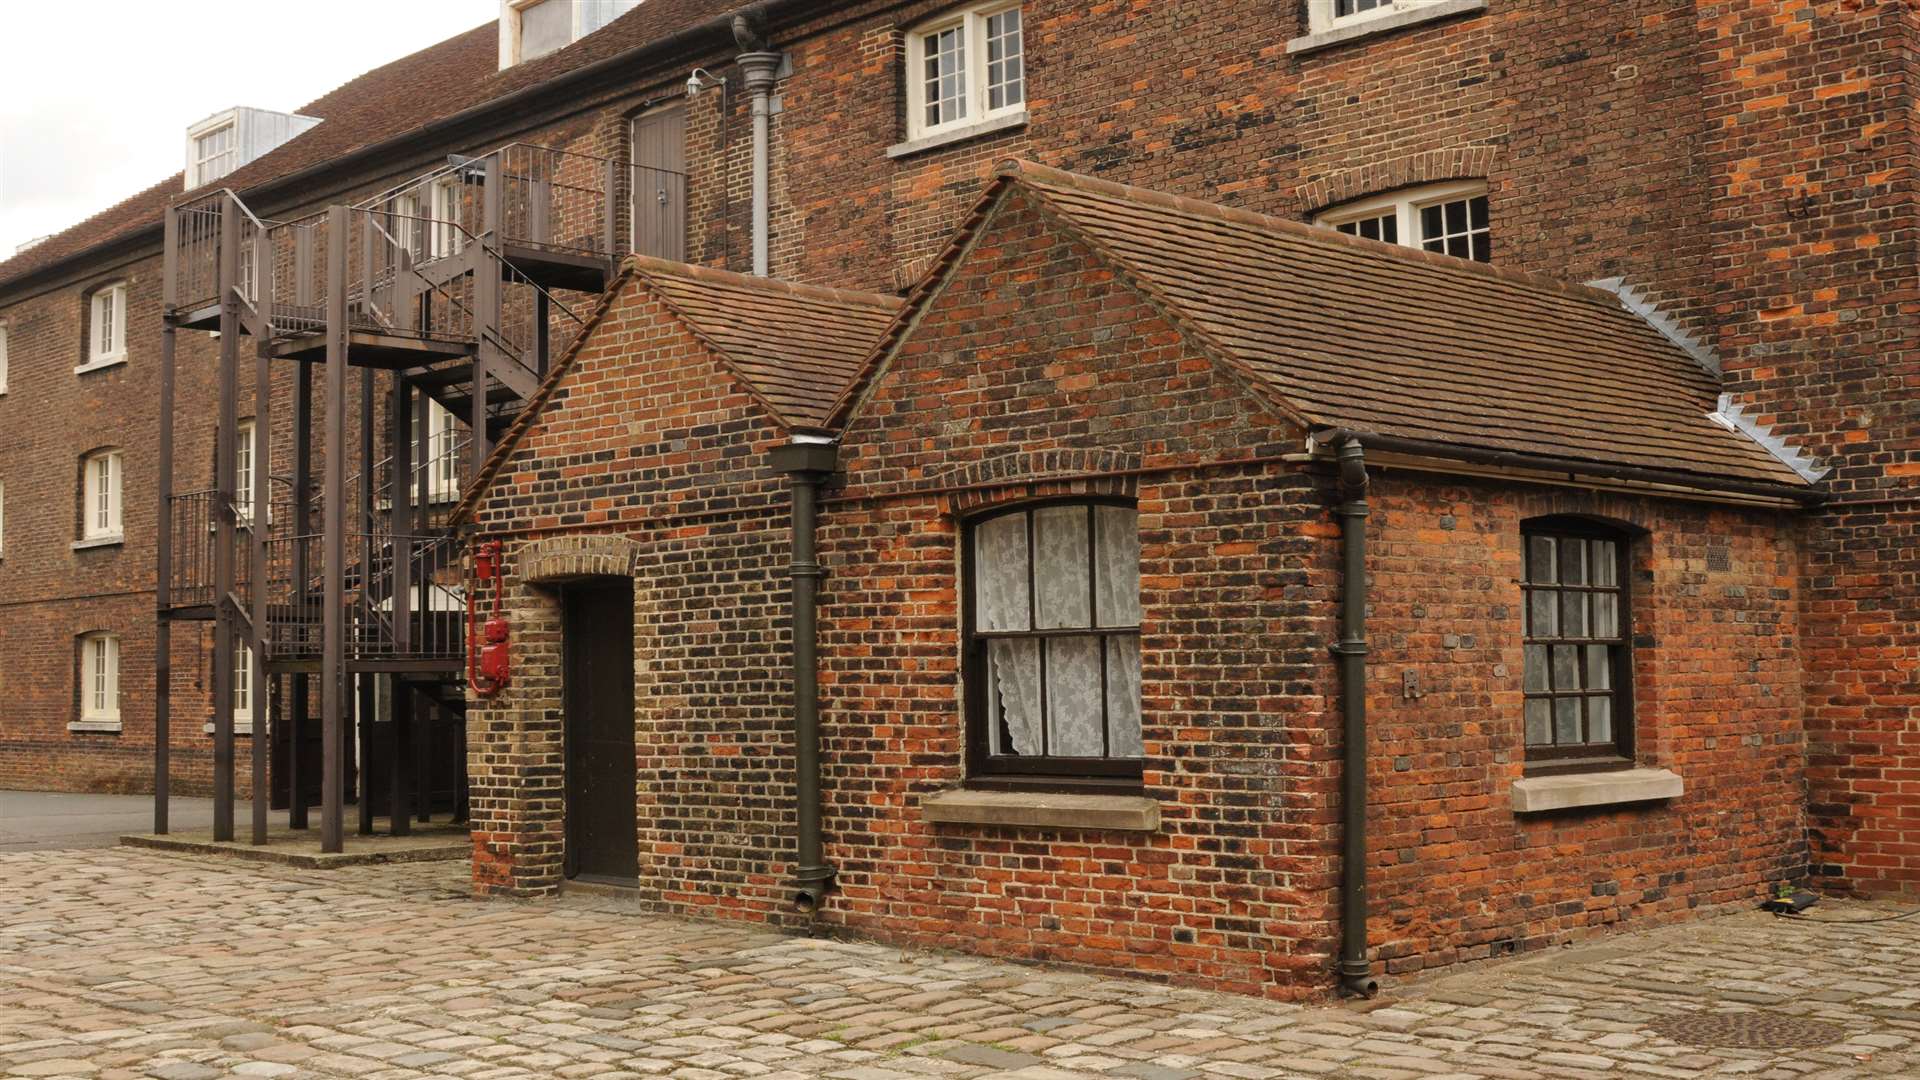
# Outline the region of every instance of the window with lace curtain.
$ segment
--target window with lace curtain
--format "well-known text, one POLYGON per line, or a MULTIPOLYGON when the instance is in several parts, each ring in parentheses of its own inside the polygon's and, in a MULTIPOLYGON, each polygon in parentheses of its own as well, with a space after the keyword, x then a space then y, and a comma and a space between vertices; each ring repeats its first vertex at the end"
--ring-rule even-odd
POLYGON ((1126 783, 1139 780, 1142 754, 1139 545, 1136 509, 1121 503, 1080 501, 1017 508, 974 520, 966 528, 967 589, 965 627, 969 712, 969 779, 977 784, 1126 783))

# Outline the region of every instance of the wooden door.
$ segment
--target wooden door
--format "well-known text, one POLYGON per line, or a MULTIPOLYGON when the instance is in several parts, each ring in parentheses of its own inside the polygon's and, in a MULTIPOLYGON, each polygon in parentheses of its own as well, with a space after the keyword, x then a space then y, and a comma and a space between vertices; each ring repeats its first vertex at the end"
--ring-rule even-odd
POLYGON ((562 596, 563 624, 566 785, 566 874, 571 878, 628 884, 637 880, 636 785, 634 693, 634 622, 632 581, 625 579, 606 579, 566 589, 562 596))
POLYGON ((633 120, 632 136, 633 156, 633 253, 680 261, 685 261, 687 219, 685 165, 686 112, 684 106, 675 105, 650 112, 633 120))

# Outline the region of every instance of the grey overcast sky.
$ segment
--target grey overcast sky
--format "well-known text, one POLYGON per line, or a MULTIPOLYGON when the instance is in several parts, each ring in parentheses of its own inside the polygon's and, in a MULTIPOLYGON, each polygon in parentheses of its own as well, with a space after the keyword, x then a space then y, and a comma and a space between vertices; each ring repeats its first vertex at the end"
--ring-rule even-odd
POLYGON ((238 105, 290 112, 357 75, 497 17, 500 0, 89 0, 42 3, 2 0, 8 22, 6 58, 0 65, 0 261, 11 256, 20 243, 63 230, 182 169, 186 127, 210 115, 238 105))

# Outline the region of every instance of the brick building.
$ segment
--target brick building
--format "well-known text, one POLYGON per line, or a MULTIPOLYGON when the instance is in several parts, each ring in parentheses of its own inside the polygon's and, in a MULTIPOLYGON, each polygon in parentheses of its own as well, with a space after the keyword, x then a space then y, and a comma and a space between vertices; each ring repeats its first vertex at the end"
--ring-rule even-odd
MULTIPOLYGON (((1786 879, 1889 892, 1913 888, 1913 811, 1901 788, 1920 637, 1914 541, 1915 71, 1920 15, 1894 2, 1549 4, 1507 0, 1219 2, 1172 5, 646 2, 602 27, 527 25, 529 8, 371 74, 299 112, 320 122, 223 179, 263 219, 289 220, 340 201, 385 209, 447 156, 528 143, 595 162, 608 260, 634 252, 779 279, 775 286, 632 262, 597 299, 563 295, 583 323, 490 454, 460 467, 472 539, 505 541, 516 681, 468 707, 477 884, 539 892, 578 872, 565 739, 568 596, 601 625, 632 589, 636 866, 609 870, 675 910, 849 926, 861 932, 1291 995, 1321 985, 1354 915, 1341 808, 1357 804, 1341 719, 1344 666, 1365 665, 1368 931, 1362 943, 1391 972, 1564 939, 1606 924, 1748 902, 1786 879), (1073 505, 1094 539, 1135 522, 1140 598, 1120 622, 1064 622, 1073 671, 1135 672, 1102 700, 1102 748, 1068 784, 1026 694, 1025 658, 1055 648, 982 623, 966 559, 1028 527, 1024 559, 1073 505), (1251 324, 1174 289, 1271 243, 1314 248, 1282 268, 1285 316, 1251 324), (1372 466, 1365 548, 1368 654, 1344 647, 1342 536, 1358 486, 1332 449, 1352 444, 1372 466), (1627 604, 1604 676, 1521 614, 1534 603, 1627 604), (1627 805, 1567 808, 1618 788, 1534 775, 1549 757, 1612 757, 1652 774, 1627 805), (784 576, 813 581, 787 501, 818 499, 819 630, 793 637, 784 576), (1500 368, 1469 365, 1463 338, 1415 359, 1389 356, 1394 344, 1488 328, 1491 312, 1520 325, 1500 368), (813 711, 818 677, 820 826, 785 717, 813 711), (1561 580, 1565 552, 1615 559, 1611 582, 1561 580), (1323 292, 1315 259, 1391 267, 1323 292), (1164 231, 1131 253, 1099 232, 1121 218, 1164 231), (1564 721, 1609 753, 1550 754, 1564 721), (1386 387, 1362 408, 1327 405, 1344 383, 1386 387), (1138 731, 1113 729, 1112 703, 1137 697, 1138 731), (912 291, 900 322, 879 326, 887 295, 912 291), (1406 275, 1449 282, 1412 303, 1406 275), (1288 221, 1356 236, 1311 240, 1288 221), (1375 240, 1435 253, 1398 259, 1375 240)), ((142 440, 125 438, 126 539, 82 548, 89 453, 41 431, 0 445, 5 524, 0 630, 17 656, 0 776, 141 786, 142 632, 154 562, 138 541, 142 440), (79 698, 90 633, 107 628, 125 643, 121 729, 91 728, 79 698)), ((142 336, 158 331, 159 215, 185 184, 177 178, 0 266, 11 383, 0 409, 142 411, 142 336), (126 276, 127 364, 75 375, 98 285, 126 276)), ((212 485, 214 431, 181 409, 175 489, 212 485)), ((175 636, 174 696, 208 712, 199 649, 175 636)), ((425 187, 408 217, 459 219, 425 187)))

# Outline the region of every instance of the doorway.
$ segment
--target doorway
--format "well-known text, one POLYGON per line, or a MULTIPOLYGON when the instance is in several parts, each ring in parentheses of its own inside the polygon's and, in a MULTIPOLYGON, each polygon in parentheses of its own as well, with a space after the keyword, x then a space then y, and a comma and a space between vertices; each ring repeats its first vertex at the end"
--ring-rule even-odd
POLYGON ((566 877, 583 881, 627 885, 636 884, 638 873, 634 692, 635 679, 633 581, 623 578, 602 578, 565 588, 562 592, 565 767, 566 877))
POLYGON ((684 262, 686 255, 686 109, 676 104, 649 112, 632 120, 632 147, 634 170, 632 189, 632 251, 637 254, 684 262))

